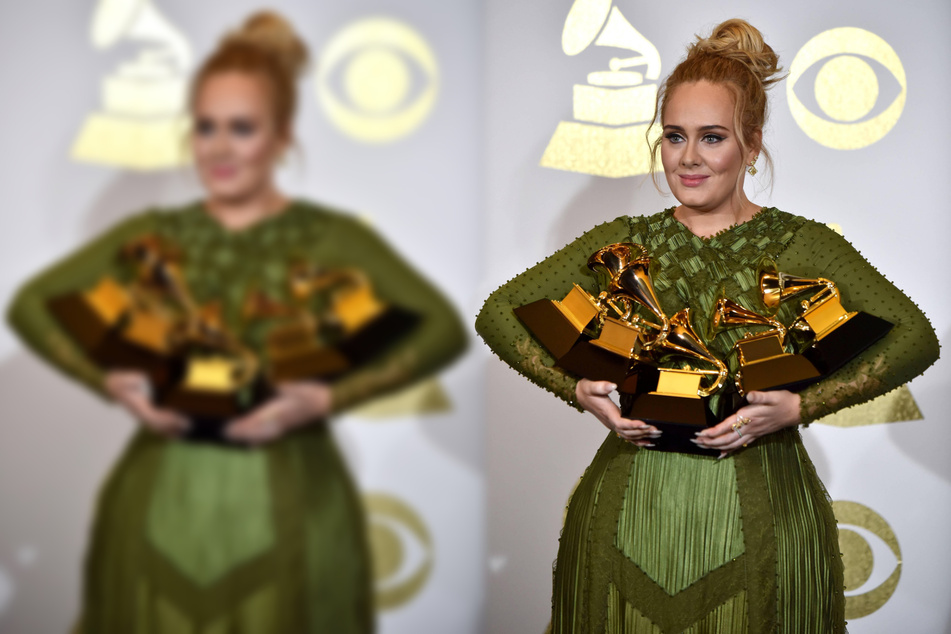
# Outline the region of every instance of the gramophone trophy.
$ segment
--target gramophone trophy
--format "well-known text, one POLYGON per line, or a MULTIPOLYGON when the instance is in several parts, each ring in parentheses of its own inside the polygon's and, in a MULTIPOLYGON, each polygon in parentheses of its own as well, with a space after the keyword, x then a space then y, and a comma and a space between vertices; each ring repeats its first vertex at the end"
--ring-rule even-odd
POLYGON ((658 371, 656 387, 634 394, 621 394, 620 400, 622 415, 626 418, 640 420, 662 430, 662 435, 652 441, 658 450, 707 455, 716 455, 717 451, 701 448, 691 442, 696 432, 718 422, 710 409, 707 399, 725 385, 728 374, 728 366, 709 351, 692 327, 689 308, 684 308, 669 319, 669 333, 659 336, 651 343, 650 352, 658 371), (682 369, 660 367, 660 363, 668 361, 672 357, 687 360, 687 366, 682 369), (698 369, 698 365, 714 366, 707 369, 698 369))
POLYGON ((291 267, 290 278, 292 304, 280 304, 258 292, 250 295, 245 306, 245 315, 250 318, 277 317, 282 319, 271 330, 266 341, 267 377, 271 383, 308 379, 332 380, 373 358, 416 326, 419 320, 417 314, 379 300, 374 293, 370 282, 363 273, 354 269, 321 269, 306 263, 297 263, 291 267), (327 306, 317 314, 310 308, 310 301, 317 293, 329 296, 327 306))
POLYGON ((812 343, 800 352, 825 376, 833 373, 888 333, 894 325, 890 322, 861 311, 848 312, 842 305, 839 291, 835 283, 827 278, 805 278, 777 271, 773 261, 764 260, 759 273, 761 293, 768 308, 775 310, 783 302, 806 293, 814 293, 800 302, 801 313, 789 328, 813 336, 812 343))
POLYGON ((739 369, 735 375, 735 386, 740 397, 753 390, 782 389, 796 391, 820 379, 821 375, 809 360, 801 355, 786 353, 784 346, 787 329, 779 320, 755 312, 726 297, 722 292, 715 305, 708 333, 709 341, 720 331, 738 327, 767 326, 769 331, 757 333, 748 332, 733 345, 738 357, 739 369))

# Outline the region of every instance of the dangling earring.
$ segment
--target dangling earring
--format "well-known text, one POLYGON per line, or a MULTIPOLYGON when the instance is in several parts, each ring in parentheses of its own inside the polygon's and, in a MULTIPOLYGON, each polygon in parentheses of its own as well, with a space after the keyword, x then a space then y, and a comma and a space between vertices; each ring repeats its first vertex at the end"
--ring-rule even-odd
POLYGON ((747 170, 751 176, 755 176, 758 171, 755 165, 758 158, 757 154, 751 161, 748 165, 747 170))

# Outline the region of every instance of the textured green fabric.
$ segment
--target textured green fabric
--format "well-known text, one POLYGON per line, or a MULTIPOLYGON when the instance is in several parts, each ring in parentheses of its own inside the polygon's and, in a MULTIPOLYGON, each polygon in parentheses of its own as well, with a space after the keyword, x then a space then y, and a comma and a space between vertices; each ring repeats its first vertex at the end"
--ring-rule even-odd
MULTIPOLYGON (((162 439, 139 430, 102 487, 85 566, 83 606, 79 631, 88 634, 273 634, 278 632, 355 634, 373 631, 371 573, 361 499, 327 428, 319 420, 257 450, 201 446, 162 439)), ((334 409, 338 412, 409 383, 438 369, 460 353, 466 341, 459 318, 445 299, 364 224, 346 215, 298 200, 276 215, 241 231, 227 231, 197 203, 181 209, 147 211, 124 222, 31 280, 19 292, 9 308, 8 321, 33 350, 64 372, 101 392, 102 374, 82 358, 46 311, 45 301, 58 294, 90 287, 106 274, 125 276, 115 257, 122 243, 151 231, 165 237, 182 249, 186 281, 199 304, 220 299, 226 325, 251 347, 262 353, 267 324, 241 321, 240 310, 247 289, 259 288, 278 300, 288 299, 287 267, 300 257, 323 267, 357 267, 367 274, 378 297, 421 315, 420 326, 377 359, 333 385, 334 409)))
MULTIPOLYGON (((797 429, 786 429, 760 439, 723 460, 640 449, 609 434, 571 497, 554 574, 552 633, 709 632, 844 632, 844 604, 842 566, 830 501, 804 449, 797 429)), ((644 244, 658 264, 652 277, 660 301, 667 315, 690 306, 696 331, 704 334, 719 289, 748 309, 759 310, 756 270, 763 256, 772 257, 781 271, 798 275, 830 277, 840 286, 847 309, 863 309, 897 324, 888 336, 838 373, 802 393, 803 423, 847 405, 866 401, 915 377, 937 358, 938 346, 931 326, 914 304, 876 273, 851 246, 824 225, 768 207, 751 220, 705 240, 694 235, 674 218, 672 209, 647 217, 622 217, 595 228, 492 293, 477 318, 476 330, 499 357, 529 379, 578 408, 574 393, 576 380, 552 365, 552 356, 534 341, 511 310, 541 298, 561 299, 576 282, 591 293, 599 290, 596 277, 585 267, 588 257, 600 247, 618 241, 644 244)), ((743 328, 719 332, 707 345, 717 355, 724 358, 744 332, 743 328)), ((781 308, 779 318, 787 324, 795 317, 792 301, 781 308)), ((737 371, 735 355, 727 359, 731 372, 737 371)))

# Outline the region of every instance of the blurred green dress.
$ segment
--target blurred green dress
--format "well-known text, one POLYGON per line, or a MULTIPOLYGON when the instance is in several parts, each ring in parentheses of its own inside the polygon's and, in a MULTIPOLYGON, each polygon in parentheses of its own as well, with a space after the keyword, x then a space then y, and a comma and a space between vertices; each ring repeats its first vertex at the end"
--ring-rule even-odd
MULTIPOLYGON (((374 631, 371 571, 360 496, 326 425, 318 421, 256 450, 166 440, 141 429, 135 434, 101 491, 85 566, 82 611, 77 631, 86 634, 360 634, 374 631)), ((182 249, 186 281, 199 305, 218 298, 226 325, 259 352, 262 348, 267 324, 245 324, 239 314, 248 288, 260 289, 277 299, 288 298, 288 265, 297 258, 330 268, 352 266, 366 272, 378 296, 422 316, 419 326, 385 353, 332 385, 335 413, 436 371, 460 353, 466 340, 457 314, 440 294, 362 223, 349 216, 298 200, 278 214, 239 231, 227 231, 197 203, 179 210, 154 210, 131 217, 79 251, 44 271, 21 289, 8 310, 11 325, 37 354, 102 395, 102 374, 83 357, 46 311, 47 298, 93 286, 106 273, 122 277, 115 260, 123 243, 151 232, 166 238, 182 249)))
MULTIPOLYGON (((795 429, 790 427, 755 441, 724 459, 641 449, 609 433, 570 500, 554 573, 552 634, 702 633, 735 634, 844 632, 844 574, 831 504, 795 429)), ((916 306, 863 259, 848 242, 824 225, 767 207, 750 220, 706 240, 695 236, 673 216, 673 208, 649 217, 623 217, 598 226, 492 293, 476 321, 477 331, 502 360, 534 382, 580 409, 575 396, 576 379, 552 367, 553 357, 534 340, 511 310, 541 298, 562 299, 576 282, 595 295, 599 290, 596 278, 585 266, 589 256, 601 247, 618 241, 644 244, 659 265, 652 280, 667 315, 690 306, 696 332, 705 333, 719 287, 748 309, 759 310, 757 268, 764 254, 774 259, 780 271, 808 277, 826 276, 838 284, 847 310, 864 310, 895 323, 895 329, 835 375, 801 392, 803 424, 903 385, 935 361, 939 347, 931 325, 916 306)), ((726 358, 735 341, 745 333, 743 328, 722 332, 706 344, 718 357, 726 358)), ((794 317, 794 302, 786 302, 778 316, 787 325, 794 317)))

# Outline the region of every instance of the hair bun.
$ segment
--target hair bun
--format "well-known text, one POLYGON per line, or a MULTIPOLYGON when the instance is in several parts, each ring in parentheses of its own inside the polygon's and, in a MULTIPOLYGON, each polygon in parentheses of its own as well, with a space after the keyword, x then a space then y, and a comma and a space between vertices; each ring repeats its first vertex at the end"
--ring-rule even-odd
POLYGON ((728 58, 741 62, 757 77, 764 87, 768 87, 774 83, 782 79, 778 56, 764 40, 761 32, 745 20, 734 18, 723 22, 717 26, 708 38, 699 38, 689 50, 688 57, 699 54, 708 54, 728 58))
POLYGON ((303 73, 309 60, 309 53, 306 45, 297 34, 289 22, 278 13, 266 10, 254 13, 247 19, 239 30, 230 34, 222 44, 222 48, 230 43, 251 44, 265 51, 277 61, 291 77, 297 77, 303 73))

